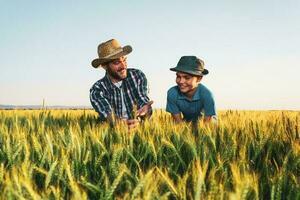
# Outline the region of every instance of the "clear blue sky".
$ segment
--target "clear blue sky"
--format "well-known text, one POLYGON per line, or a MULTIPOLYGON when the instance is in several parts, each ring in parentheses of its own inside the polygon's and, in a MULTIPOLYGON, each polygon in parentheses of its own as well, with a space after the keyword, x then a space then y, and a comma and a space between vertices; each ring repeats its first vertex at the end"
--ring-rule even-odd
POLYGON ((128 57, 128 66, 142 69, 148 78, 151 98, 155 101, 154 107, 165 107, 167 89, 175 84, 175 74, 168 69, 175 66, 182 55, 195 55, 203 59, 210 73, 201 82, 213 91, 218 109, 300 109, 300 1, 296 0, 278 1, 280 0, 210 1, 199 0, 191 1, 112 1, 32 1, 7 1, 1 0, 0 8, 0 104, 9 104, 24 105, 41 104, 44 98, 47 105, 89 105, 89 87, 104 75, 104 70, 91 68, 90 61, 97 57, 97 44, 115 37, 124 45, 130 44, 134 50, 128 57))

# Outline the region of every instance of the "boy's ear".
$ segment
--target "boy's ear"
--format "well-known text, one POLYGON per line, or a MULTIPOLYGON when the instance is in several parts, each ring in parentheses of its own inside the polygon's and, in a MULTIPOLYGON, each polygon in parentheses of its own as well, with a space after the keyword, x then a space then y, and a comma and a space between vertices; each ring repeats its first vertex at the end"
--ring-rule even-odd
POLYGON ((198 83, 199 82, 201 81, 203 76, 198 76, 197 79, 198 83))

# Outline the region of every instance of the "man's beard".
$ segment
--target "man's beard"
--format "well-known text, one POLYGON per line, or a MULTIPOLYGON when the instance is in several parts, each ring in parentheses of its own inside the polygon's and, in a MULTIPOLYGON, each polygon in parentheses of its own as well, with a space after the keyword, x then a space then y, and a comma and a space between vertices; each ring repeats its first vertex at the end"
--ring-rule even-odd
POLYGON ((122 69, 116 72, 111 70, 110 68, 107 68, 107 72, 112 78, 117 80, 120 81, 126 78, 127 76, 127 69, 125 69, 126 71, 125 75, 118 74, 124 69, 122 69))

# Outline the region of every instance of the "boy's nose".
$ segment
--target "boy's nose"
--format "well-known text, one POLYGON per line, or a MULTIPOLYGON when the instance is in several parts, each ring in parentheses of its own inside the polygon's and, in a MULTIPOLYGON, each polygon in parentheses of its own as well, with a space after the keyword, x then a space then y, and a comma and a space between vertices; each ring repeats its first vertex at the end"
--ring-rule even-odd
POLYGON ((183 79, 179 79, 179 81, 177 81, 181 84, 185 82, 184 81, 183 79))

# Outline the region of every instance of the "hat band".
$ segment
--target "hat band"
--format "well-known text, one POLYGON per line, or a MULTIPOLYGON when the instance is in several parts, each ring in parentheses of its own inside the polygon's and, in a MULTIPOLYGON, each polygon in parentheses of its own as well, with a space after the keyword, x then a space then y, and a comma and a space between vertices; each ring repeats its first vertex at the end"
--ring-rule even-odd
MULTIPOLYGON (((192 67, 188 69, 194 71, 202 72, 206 69, 202 68, 199 68, 201 69, 192 67)), ((174 68, 182 70, 186 70, 186 67, 184 66, 177 66, 174 68)))
POLYGON ((101 57, 104 59, 109 58, 118 54, 122 52, 124 50, 121 48, 119 49, 112 54, 108 55, 104 57, 101 57))

